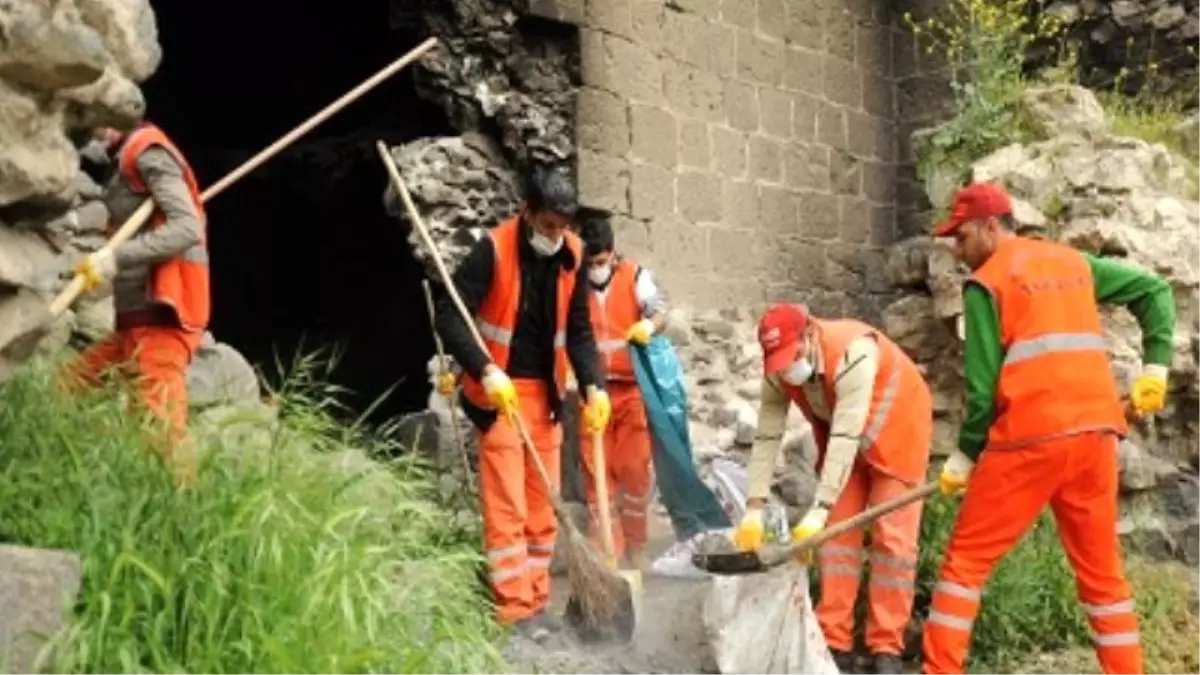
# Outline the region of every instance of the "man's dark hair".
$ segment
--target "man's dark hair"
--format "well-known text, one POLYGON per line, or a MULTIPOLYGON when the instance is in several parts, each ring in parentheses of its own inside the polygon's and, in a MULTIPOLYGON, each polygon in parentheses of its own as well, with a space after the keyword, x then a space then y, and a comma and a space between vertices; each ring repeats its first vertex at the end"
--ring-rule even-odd
POLYGON ((570 217, 574 215, 578 207, 577 192, 571 179, 563 172, 538 166, 526 172, 522 181, 525 200, 529 209, 534 213, 546 210, 557 212, 570 217))
POLYGON ((581 207, 576 217, 580 230, 580 236, 585 246, 585 254, 589 256, 613 250, 615 245, 615 237, 608 213, 600 210, 587 207, 581 207))

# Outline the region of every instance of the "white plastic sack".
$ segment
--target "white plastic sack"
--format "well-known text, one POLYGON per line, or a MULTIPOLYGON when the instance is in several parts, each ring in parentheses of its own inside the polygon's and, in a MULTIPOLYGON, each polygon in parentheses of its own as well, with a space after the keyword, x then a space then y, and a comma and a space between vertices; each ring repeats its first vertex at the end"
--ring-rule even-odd
POLYGON ((713 574, 709 593, 703 607, 703 623, 710 649, 720 673, 838 673, 811 607, 807 567, 790 562, 772 570, 757 574, 723 576, 713 574))

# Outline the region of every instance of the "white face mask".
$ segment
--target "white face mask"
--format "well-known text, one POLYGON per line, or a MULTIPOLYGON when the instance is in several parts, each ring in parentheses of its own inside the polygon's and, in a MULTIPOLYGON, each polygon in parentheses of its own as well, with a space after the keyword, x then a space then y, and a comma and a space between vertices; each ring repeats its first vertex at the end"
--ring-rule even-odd
POLYGON ((793 386, 800 386, 809 380, 813 374, 814 368, 811 362, 806 358, 800 358, 795 362, 786 370, 780 376, 783 381, 793 386))
POLYGON ((612 274, 612 268, 610 264, 597 267, 594 266, 589 269, 589 277, 592 283, 597 286, 601 286, 608 282, 612 274))
POLYGON ((548 257, 554 255, 561 247, 563 243, 563 238, 553 239, 534 231, 530 239, 531 245, 535 252, 544 257, 548 257))

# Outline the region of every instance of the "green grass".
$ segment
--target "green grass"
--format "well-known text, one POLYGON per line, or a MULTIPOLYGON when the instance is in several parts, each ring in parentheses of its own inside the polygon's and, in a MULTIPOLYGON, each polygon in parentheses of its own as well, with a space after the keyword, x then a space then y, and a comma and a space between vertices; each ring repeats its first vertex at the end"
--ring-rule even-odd
MULTIPOLYGON (((975 622, 967 664, 969 672, 992 673, 1048 672, 1063 673, 1096 672, 1097 666, 1091 647, 1090 631, 1077 600, 1073 573, 1062 549, 1052 517, 1047 512, 996 567, 986 585, 981 610, 975 622)), ((1189 673, 1200 667, 1200 643, 1195 639, 1200 622, 1190 605, 1189 571, 1175 563, 1152 563, 1127 555, 1127 567, 1141 621, 1147 672, 1189 673)), ((921 526, 917 586, 913 609, 913 622, 920 624, 926 616, 960 500, 936 496, 925 504, 921 526)), ((856 606, 856 639, 861 646, 867 611, 864 582, 856 606)), ((809 569, 814 603, 819 596, 819 572, 816 566, 809 569)))
POLYGON ((142 439, 137 418, 126 415, 114 388, 71 400, 54 394, 44 372, 31 370, 0 386, 0 441, 5 461, 0 483, 0 541, 75 551, 83 557, 84 579, 70 627, 55 638, 51 669, 58 672, 489 672, 505 667, 496 648, 498 633, 477 575, 481 562, 478 545, 452 527, 453 516, 438 505, 428 469, 411 460, 396 460, 386 466, 367 457, 397 455, 397 448, 331 421, 326 402, 312 390, 286 389, 277 395, 278 416, 244 412, 198 434, 205 452, 198 483, 189 493, 176 493, 165 468, 142 439))

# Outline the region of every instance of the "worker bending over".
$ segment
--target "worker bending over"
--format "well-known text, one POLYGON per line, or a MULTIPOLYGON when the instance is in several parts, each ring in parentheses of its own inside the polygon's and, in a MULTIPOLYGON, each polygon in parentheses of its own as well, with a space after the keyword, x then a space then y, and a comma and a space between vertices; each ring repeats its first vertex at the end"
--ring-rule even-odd
POLYGON ((1057 521, 1060 538, 1076 574, 1078 595, 1092 628, 1096 652, 1104 672, 1142 673, 1142 657, 1131 588, 1125 579, 1116 528, 1118 491, 1117 442, 1128 431, 1123 406, 1112 376, 1097 302, 1121 304, 1133 313, 1142 329, 1145 367, 1133 386, 1132 403, 1139 415, 1163 409, 1175 318, 1171 288, 1161 277, 1080 252, 1064 245, 1014 235, 1011 198, 999 186, 976 182, 956 193, 950 219, 937 228, 934 236, 953 236, 955 255, 975 272, 964 286, 966 413, 956 452, 947 460, 940 477, 943 493, 955 493, 968 486, 945 555, 924 631, 924 670, 931 673, 961 673, 984 584, 991 571, 1049 504, 1057 521))
POLYGON ((60 382, 70 392, 99 384, 103 372, 118 366, 137 383, 138 399, 167 427, 158 445, 175 473, 177 485, 184 488, 194 480, 196 468, 195 450, 187 436, 187 402, 186 371, 199 345, 210 318, 210 290, 205 212, 195 176, 180 150, 154 124, 144 123, 127 133, 109 127, 96 130, 95 140, 103 144, 107 158, 117 166, 106 184, 103 200, 110 214, 110 229, 116 230, 148 197, 156 205, 152 217, 135 236, 112 251, 103 248, 79 260, 74 271, 83 276, 87 292, 112 280, 116 318, 115 332, 90 347, 65 366, 60 382))
MULTIPOLYGON (((612 418, 603 438, 611 506, 620 516, 613 518, 613 539, 617 558, 624 556, 631 567, 643 570, 647 565, 644 549, 647 541, 647 512, 654 485, 651 439, 643 400, 635 377, 629 342, 644 345, 665 326, 666 318, 665 302, 649 272, 634 261, 614 254, 614 233, 609 219, 598 214, 582 219, 581 234, 585 247, 590 285, 590 315, 612 408, 612 418)), ((581 435, 581 452, 594 540, 599 543, 592 435, 585 430, 581 435)))
MULTIPOLYGON (((789 402, 795 402, 811 425, 818 450, 819 481, 812 506, 792 532, 793 540, 803 540, 874 505, 891 500, 924 479, 932 436, 931 392, 914 364, 900 348, 874 328, 854 320, 825 320, 812 317, 804 305, 775 304, 761 318, 758 335, 765 359, 758 428, 748 467, 749 479, 747 513, 735 531, 735 543, 745 551, 761 546, 763 538, 762 513, 785 426, 789 402)), ((901 673, 905 631, 913 603, 921 504, 917 502, 879 518, 872 526, 866 640, 876 673, 901 673)), ((854 609, 865 559, 861 529, 833 539, 819 550, 821 590, 816 615, 839 670, 848 671, 853 667, 854 609)))
POLYGON ((474 246, 455 272, 454 283, 488 348, 481 351, 452 301, 444 298, 437 312, 437 326, 448 351, 465 370, 461 404, 479 433, 480 483, 485 546, 498 621, 539 642, 562 624, 545 611, 550 591, 549 569, 558 527, 550 498, 534 466, 529 463, 512 416, 519 413, 557 490, 563 432, 560 422, 568 372, 572 367, 587 400, 585 416, 591 429, 604 430, 610 410, 608 397, 602 386, 588 308, 588 279, 581 240, 567 228, 577 206, 574 186, 560 173, 536 170, 525 179, 525 206, 519 214, 499 224, 474 246))

